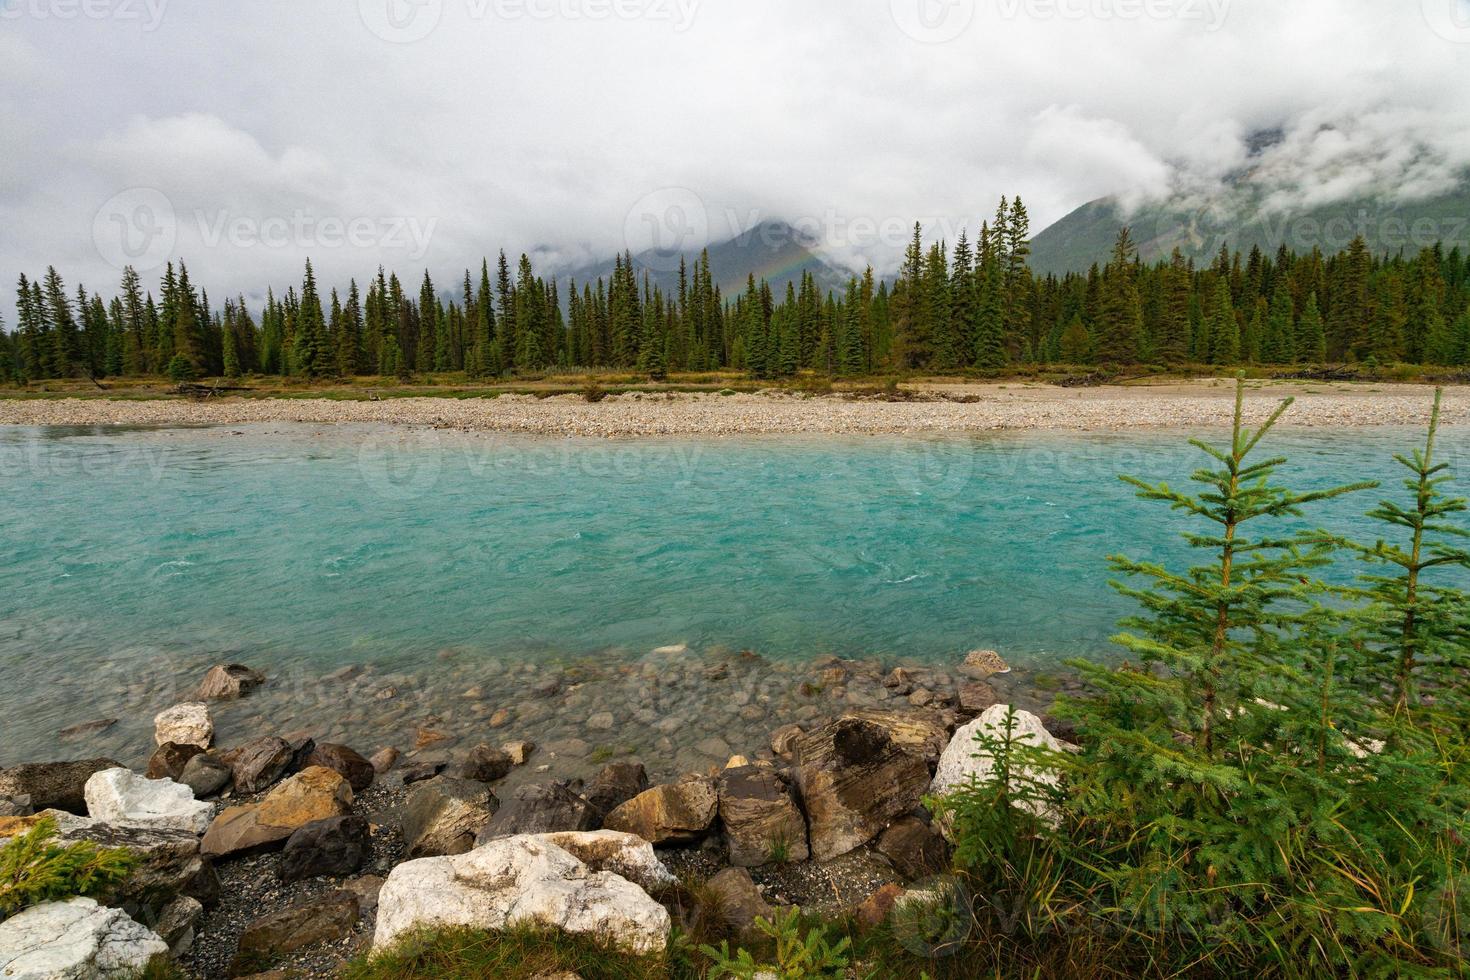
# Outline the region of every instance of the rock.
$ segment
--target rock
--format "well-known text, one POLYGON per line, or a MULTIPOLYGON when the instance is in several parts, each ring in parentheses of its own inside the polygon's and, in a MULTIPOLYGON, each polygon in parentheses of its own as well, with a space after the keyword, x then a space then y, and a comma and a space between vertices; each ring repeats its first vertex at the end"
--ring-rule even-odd
POLYGON ((76 739, 106 731, 117 724, 118 719, 110 718, 108 719, 98 719, 68 726, 61 729, 57 732, 58 737, 64 740, 76 739))
POLYGON ((359 816, 349 814, 314 821, 299 828, 287 839, 278 868, 278 876, 284 883, 320 876, 345 877, 358 871, 368 857, 370 846, 369 828, 367 822, 359 816))
POLYGON ((90 817, 117 826, 151 829, 180 830, 201 834, 208 828, 214 809, 213 805, 195 800, 192 789, 168 779, 149 779, 122 767, 96 773, 85 783, 84 794, 90 817))
POLYGON ((142 971, 154 957, 168 956, 169 947, 163 940, 119 909, 103 907, 91 898, 76 898, 33 906, 0 923, 0 975, 7 980, 45 980, 126 977, 142 971))
POLYGON ((441 776, 415 786, 403 806, 402 828, 409 858, 462 854, 473 847, 477 833, 491 821, 498 808, 498 802, 488 788, 478 782, 441 776))
POLYGON ((656 786, 623 803, 608 814, 603 823, 606 829, 634 834, 652 843, 681 842, 696 840, 710 830, 718 809, 718 792, 712 779, 699 776, 686 776, 678 782, 656 786))
POLYGON ((592 935, 634 953, 658 953, 666 948, 671 924, 668 912, 636 884, 610 871, 595 871, 564 848, 532 835, 498 839, 461 855, 409 861, 394 868, 380 893, 373 949, 381 951, 406 934, 426 926, 441 928, 458 926, 495 931, 520 924, 536 924, 569 933, 592 935))
POLYGON ((202 841, 202 852, 210 857, 263 850, 286 840, 297 830, 309 823, 349 813, 353 796, 350 786, 340 774, 322 767, 311 767, 283 782, 258 803, 230 807, 220 813, 210 825, 202 841))
POLYGON ((724 770, 734 769, 751 765, 750 761, 746 756, 737 754, 732 756, 728 759, 723 767, 724 770))
POLYGON ((344 745, 329 743, 324 743, 315 746, 305 760, 306 766, 316 766, 331 769, 345 778, 354 792, 361 792, 372 786, 376 773, 375 765, 352 749, 344 745))
POLYGON ((391 745, 380 749, 369 758, 375 773, 381 775, 391 770, 399 757, 399 751, 391 745))
POLYGON ((924 707, 933 704, 936 699, 935 693, 925 688, 918 688, 911 692, 907 697, 908 703, 916 707, 924 707))
POLYGON ((410 763, 400 770, 399 781, 406 787, 412 784, 429 780, 443 773, 447 767, 444 762, 426 762, 410 763))
POLYGON ((269 787, 289 773, 294 756, 294 751, 291 745, 283 739, 275 736, 261 736, 237 748, 222 754, 217 758, 231 767, 236 792, 248 794, 258 792, 269 787))
POLYGON ((197 754, 187 761, 176 780, 190 787, 197 799, 211 796, 223 790, 232 780, 232 769, 213 756, 205 754, 197 754))
POLYGON ((520 766, 526 764, 529 758, 536 748, 535 743, 525 740, 506 742, 501 746, 501 750, 509 756, 514 766, 520 766))
MULTIPOLYGON (((941 797, 973 778, 983 781, 992 776, 994 759, 982 751, 976 740, 977 733, 985 732, 997 738, 1004 737, 1008 705, 998 704, 987 709, 977 718, 959 729, 942 756, 929 791, 932 796, 941 797)), ((1066 746, 1045 730, 1040 718, 1028 711, 1016 710, 1013 737, 1016 742, 1060 752, 1066 746)), ((1051 822, 1056 820, 1056 815, 1044 802, 1028 803, 1025 808, 1040 819, 1051 822)), ((1028 772, 1028 777, 1036 783, 1054 786, 1059 784, 1059 774, 1053 771, 1028 772)), ((949 828, 941 823, 940 831, 950 838, 949 828)))
POLYGON ((488 721, 489 727, 493 729, 501 728, 509 724, 512 719, 512 713, 507 709, 502 708, 497 710, 493 713, 488 721))
POLYGON ((1048 732, 1060 741, 1067 743, 1076 743, 1080 741, 1079 731, 1076 722, 1071 719, 1061 718, 1045 713, 1041 718, 1041 722, 1048 732))
POLYGON ((807 813, 811 856, 824 861, 842 855, 869 841, 897 817, 915 809, 929 784, 929 768, 923 757, 906 750, 879 725, 857 718, 842 718, 800 738, 796 746, 796 781, 807 813))
POLYGON ((343 938, 350 933, 359 916, 358 900, 353 893, 338 891, 256 919, 247 925, 238 942, 238 951, 231 975, 240 975, 239 965, 274 959, 278 955, 343 938))
POLYGON ((977 679, 983 680, 995 674, 1009 673, 1010 667, 997 652, 992 650, 977 649, 968 652, 960 668, 960 672, 977 679))
POLYGON ((792 754, 796 739, 805 733, 801 725, 788 724, 780 727, 771 733, 770 740, 770 749, 778 758, 789 759, 792 754))
POLYGON ((509 799, 480 830, 476 837, 477 845, 499 838, 518 835, 594 830, 602 816, 602 812, 587 800, 558 782, 526 784, 516 788, 509 799))
POLYGON ((30 796, 30 805, 35 810, 56 809, 82 815, 86 814, 85 786, 89 778, 98 771, 119 768, 122 764, 110 759, 100 758, 91 760, 24 764, 0 771, 0 796, 12 798, 23 796, 30 796))
POLYGON ((938 759, 949 741, 951 727, 940 712, 924 709, 889 709, 856 707, 844 711, 840 718, 862 720, 878 726, 900 747, 923 758, 932 766, 938 759))
POLYGON ((607 711, 594 713, 586 719, 586 727, 596 731, 607 731, 613 729, 616 723, 613 714, 607 711))
POLYGON ((993 686, 983 681, 972 681, 960 686, 958 700, 960 715, 967 717, 974 717, 999 702, 999 696, 993 686))
POLYGON ((901 667, 895 667, 883 678, 882 683, 884 687, 899 696, 905 696, 913 691, 916 683, 913 673, 908 669, 901 667))
POLYGON ((786 779, 773 769, 748 765, 724 770, 718 778, 718 810, 728 847, 730 864, 739 867, 754 867, 773 862, 805 861, 809 856, 806 823, 786 779))
POLYGON ((422 749, 448 740, 449 736, 443 732, 426 728, 418 728, 415 735, 415 749, 422 749))
POLYGON ((203 749, 209 748, 213 741, 214 727, 207 705, 201 702, 186 702, 169 708, 157 714, 154 719, 156 744, 160 746, 169 743, 180 745, 193 745, 203 749))
POLYGON ((950 866, 950 849, 944 840, 932 827, 916 817, 909 816, 896 821, 878 838, 877 851, 888 859, 898 873, 910 881, 919 880, 942 873, 950 866))
POLYGON ((231 700, 240 698, 245 696, 265 682, 265 675, 244 665, 234 664, 214 666, 207 672, 196 693, 196 697, 201 700, 231 700))
POLYGON ((715 899, 720 917, 728 928, 740 939, 747 940, 760 935, 754 924, 757 918, 772 919, 774 911, 761 894, 748 871, 743 868, 728 868, 711 877, 705 885, 715 899))
POLYGON ((603 817, 622 804, 648 789, 649 783, 644 765, 637 762, 617 762, 604 767, 584 788, 582 796, 598 810, 603 817))
POLYGON ((195 928, 203 912, 203 906, 197 899, 187 896, 180 896, 162 909, 153 930, 167 945, 174 956, 181 956, 191 948, 195 938, 195 928))
POLYGON ((386 879, 376 875, 364 875, 344 883, 343 889, 350 892, 357 897, 361 914, 368 914, 375 910, 378 904, 378 896, 386 879))
POLYGON ((875 890, 858 908, 854 917, 861 928, 871 930, 883 924, 888 918, 893 908, 905 894, 905 889, 898 884, 888 883, 875 890))
POLYGON ((625 878, 649 892, 655 892, 675 886, 678 882, 659 859, 650 843, 634 835, 605 830, 586 832, 564 832, 529 835, 562 848, 584 863, 594 872, 610 872, 625 878))
POLYGON ((510 771, 514 764, 509 754, 501 750, 482 743, 470 750, 457 768, 459 778, 488 783, 504 778, 510 771))
POLYGON ((21 795, 14 797, 0 797, 0 818, 11 817, 23 817, 32 815, 34 811, 29 795, 21 795))
POLYGON ((146 771, 147 779, 169 779, 177 781, 181 775, 185 766, 190 759, 204 751, 201 747, 194 745, 181 745, 169 742, 159 746, 150 758, 146 771))

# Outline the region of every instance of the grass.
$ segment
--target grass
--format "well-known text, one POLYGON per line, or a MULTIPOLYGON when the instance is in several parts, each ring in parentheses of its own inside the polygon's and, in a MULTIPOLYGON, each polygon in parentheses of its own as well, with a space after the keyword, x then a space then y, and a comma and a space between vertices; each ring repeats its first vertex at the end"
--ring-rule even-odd
POLYGON ((692 972, 675 972, 677 955, 637 956, 604 947, 591 938, 551 930, 521 927, 494 933, 463 929, 414 934, 380 956, 353 960, 340 974, 346 980, 409 980, 413 978, 435 978, 439 980, 479 980, 490 977, 507 980, 569 971, 589 980, 644 980, 659 977, 678 978, 699 976, 692 972))

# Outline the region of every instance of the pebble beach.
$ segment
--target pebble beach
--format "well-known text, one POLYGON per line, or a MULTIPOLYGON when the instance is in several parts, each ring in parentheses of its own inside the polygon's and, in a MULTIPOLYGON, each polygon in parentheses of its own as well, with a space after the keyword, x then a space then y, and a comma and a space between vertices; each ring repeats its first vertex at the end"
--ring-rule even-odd
MULTIPOLYGON (((831 394, 811 395, 780 391, 735 394, 640 392, 612 395, 593 403, 577 395, 534 396, 514 393, 482 398, 417 397, 370 400, 224 397, 210 400, 74 398, 0 399, 0 425, 200 425, 269 422, 397 424, 459 430, 588 437, 824 433, 853 434, 958 432, 1013 429, 1106 430, 1229 425, 1233 404, 1233 383, 1213 379, 1146 386, 1110 386, 1070 389, 1039 385, 933 385, 908 388, 915 400, 896 401, 831 394)), ((1433 390, 1423 385, 1261 383, 1247 393, 1246 414, 1252 422, 1264 418, 1284 396, 1297 397, 1282 424, 1315 427, 1421 425, 1427 418, 1433 390)), ((1445 391, 1442 422, 1449 425, 1470 423, 1470 386, 1456 386, 1445 391)))

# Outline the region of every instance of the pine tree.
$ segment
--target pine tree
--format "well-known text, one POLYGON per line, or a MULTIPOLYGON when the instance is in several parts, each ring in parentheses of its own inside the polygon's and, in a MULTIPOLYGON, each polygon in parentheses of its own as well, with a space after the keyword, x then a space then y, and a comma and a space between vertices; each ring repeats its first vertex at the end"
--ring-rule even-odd
POLYGON ((1294 310, 1289 288, 1281 284, 1273 291, 1266 321, 1262 360, 1274 364, 1290 363, 1296 360, 1294 310))
POLYGON ((336 359, 329 346, 323 310, 310 259, 306 260, 302 291, 298 305, 298 315, 293 353, 297 371, 309 379, 330 374, 336 359))
POLYGON ((1116 240, 1111 258, 1104 274, 1102 303, 1096 320, 1095 351, 1098 360, 1104 363, 1134 364, 1138 359, 1140 337, 1142 328, 1140 299, 1133 275, 1133 260, 1134 248, 1129 229, 1122 227, 1116 240))
POLYGON ((1319 311, 1316 292, 1311 292, 1308 297, 1307 303, 1297 324, 1296 343, 1296 357, 1299 362, 1313 364, 1321 364, 1327 361, 1327 351, 1323 320, 1319 311))
POLYGON ((1058 357, 1065 365, 1083 365, 1092 363, 1091 340, 1080 315, 1074 315, 1067 327, 1061 334, 1058 351, 1058 357))
POLYGON ((1238 321, 1232 303, 1228 281, 1223 276, 1216 280, 1214 301, 1209 320, 1209 333, 1211 342, 1210 363, 1228 366, 1237 363, 1240 357, 1240 333, 1238 321))

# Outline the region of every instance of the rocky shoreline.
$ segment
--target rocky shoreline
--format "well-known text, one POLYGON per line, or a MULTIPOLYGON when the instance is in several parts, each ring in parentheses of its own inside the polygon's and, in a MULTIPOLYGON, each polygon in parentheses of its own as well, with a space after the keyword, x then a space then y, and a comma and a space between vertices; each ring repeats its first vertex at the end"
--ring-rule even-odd
MULTIPOLYGON (((418 397, 371 400, 308 398, 222 398, 199 402, 171 399, 131 400, 99 398, 0 399, 0 425, 212 425, 257 423, 398 424, 457 430, 567 436, 618 437, 670 435, 942 433, 1014 429, 1099 430, 1229 425, 1233 404, 1233 383, 1216 379, 1183 383, 1067 389, 1035 384, 909 385, 900 400, 777 390, 755 393, 630 392, 591 402, 578 395, 535 396, 508 393, 491 398, 418 397)), ((1345 385, 1264 383, 1253 384, 1245 400, 1250 420, 1264 418, 1284 395, 1302 395, 1284 424, 1294 426, 1420 425, 1427 416, 1431 395, 1428 387, 1396 384, 1345 385)), ((1449 425, 1470 423, 1470 389, 1455 386, 1444 393, 1443 423, 1449 425)))
MULTIPOLYGON (((56 820, 63 840, 129 847, 144 856, 143 865, 93 907, 85 900, 38 906, 0 923, 0 964, 20 979, 45 956, 46 917, 79 916, 99 933, 93 956, 124 934, 139 957, 167 948, 189 976, 331 976, 345 961, 424 923, 495 929, 514 913, 569 931, 602 933, 637 951, 662 950, 672 923, 719 909, 735 931, 779 905, 880 918, 908 886, 947 868, 948 845, 920 803, 926 794, 944 792, 987 764, 974 756, 974 732, 993 729, 1023 685, 991 651, 973 651, 951 670, 832 659, 782 672, 751 662, 740 678, 751 731, 691 755, 663 752, 651 772, 638 751, 597 757, 529 737, 532 723, 518 710, 498 726, 482 711, 455 733, 420 727, 413 745, 360 745, 366 755, 317 731, 260 727, 247 737, 222 739, 216 721, 268 697, 275 683, 247 666, 215 665, 181 702, 157 711, 147 764, 130 769, 109 758, 22 765, 0 770, 0 840, 24 831, 46 815, 56 820), (804 689, 794 710, 770 697, 782 685, 804 689), (774 680, 748 688, 757 667, 774 680)), ((538 703, 596 729, 607 721, 596 684, 537 674, 538 703)), ((670 647, 658 662, 620 676, 677 689, 687 676, 715 684, 737 672, 670 647)), ((1065 724, 1022 711, 1021 720, 1044 742, 1069 736, 1065 724)), ((661 716, 656 689, 646 710, 661 716)))

